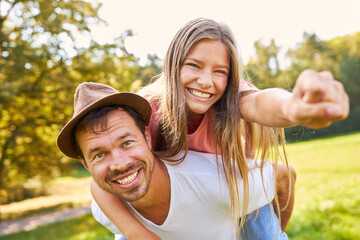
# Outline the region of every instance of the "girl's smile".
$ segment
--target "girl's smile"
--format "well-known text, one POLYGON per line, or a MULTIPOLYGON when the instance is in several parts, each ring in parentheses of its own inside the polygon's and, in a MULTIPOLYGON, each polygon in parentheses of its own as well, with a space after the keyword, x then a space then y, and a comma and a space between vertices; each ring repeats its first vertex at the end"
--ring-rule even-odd
POLYGON ((213 96, 211 93, 205 92, 199 90, 193 89, 188 88, 187 90, 191 93, 190 94, 197 98, 199 98, 199 100, 206 100, 213 96))

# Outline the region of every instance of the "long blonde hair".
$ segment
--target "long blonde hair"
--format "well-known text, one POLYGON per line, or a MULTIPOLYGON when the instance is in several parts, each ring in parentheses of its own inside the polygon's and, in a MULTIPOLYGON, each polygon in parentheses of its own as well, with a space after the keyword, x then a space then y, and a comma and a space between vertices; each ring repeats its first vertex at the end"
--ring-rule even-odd
POLYGON ((164 61, 163 73, 152 83, 143 88, 139 93, 158 104, 159 133, 155 149, 162 152, 157 152, 164 160, 176 156, 180 151, 185 149, 185 155, 176 160, 180 162, 185 158, 187 149, 187 111, 184 88, 180 81, 180 69, 188 53, 195 44, 204 39, 219 40, 226 46, 230 59, 230 70, 227 85, 224 94, 214 105, 216 111, 212 133, 214 145, 219 146, 220 154, 215 146, 214 152, 221 155, 221 160, 217 162, 222 164, 230 195, 231 203, 231 216, 235 225, 240 208, 240 198, 237 173, 242 175, 244 192, 241 222, 238 229, 239 231, 244 223, 249 201, 248 166, 242 144, 242 135, 246 141, 245 151, 248 157, 253 157, 257 149, 261 149, 261 159, 265 159, 269 156, 268 152, 272 146, 277 144, 277 139, 273 129, 262 126, 257 128, 254 123, 247 122, 242 126, 240 103, 241 98, 250 92, 240 92, 239 87, 242 72, 242 68, 234 36, 228 26, 207 18, 198 18, 189 22, 177 32, 168 49, 164 61))

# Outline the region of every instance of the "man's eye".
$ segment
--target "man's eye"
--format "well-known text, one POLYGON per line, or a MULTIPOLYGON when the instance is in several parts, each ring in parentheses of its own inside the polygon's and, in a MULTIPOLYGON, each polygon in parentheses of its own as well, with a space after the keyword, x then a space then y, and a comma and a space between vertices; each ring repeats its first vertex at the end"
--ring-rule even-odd
POLYGON ((126 146, 124 147, 131 145, 131 143, 134 141, 131 140, 127 140, 129 141, 125 141, 123 144, 123 146, 126 146))
POLYGON ((101 158, 105 155, 103 153, 99 153, 94 156, 94 160, 102 159, 101 158))

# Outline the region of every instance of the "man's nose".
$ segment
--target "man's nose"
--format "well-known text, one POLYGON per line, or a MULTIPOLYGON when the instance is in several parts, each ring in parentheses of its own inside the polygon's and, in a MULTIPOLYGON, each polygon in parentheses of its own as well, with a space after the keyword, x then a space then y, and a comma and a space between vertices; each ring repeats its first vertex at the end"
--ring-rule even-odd
POLYGON ((197 82, 201 87, 205 89, 209 88, 213 86, 213 76, 211 72, 209 71, 205 71, 202 73, 201 74, 197 80, 197 82))
POLYGON ((127 169, 130 164, 131 166, 131 158, 125 154, 118 150, 114 150, 112 153, 112 160, 109 167, 110 167, 110 170, 115 171, 122 171, 127 169))

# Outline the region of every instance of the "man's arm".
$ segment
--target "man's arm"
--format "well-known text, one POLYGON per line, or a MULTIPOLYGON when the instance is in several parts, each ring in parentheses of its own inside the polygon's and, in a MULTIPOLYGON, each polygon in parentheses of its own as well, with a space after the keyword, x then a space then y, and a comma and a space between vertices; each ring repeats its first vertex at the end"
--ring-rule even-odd
POLYGON ((291 216, 294 207, 295 191, 296 171, 289 165, 289 173, 285 164, 281 163, 273 163, 273 165, 276 170, 276 190, 278 199, 279 207, 279 211, 277 211, 277 204, 274 204, 275 211, 280 213, 281 223, 281 227, 282 231, 285 231, 291 216), (288 179, 290 175, 291 180, 288 179))

